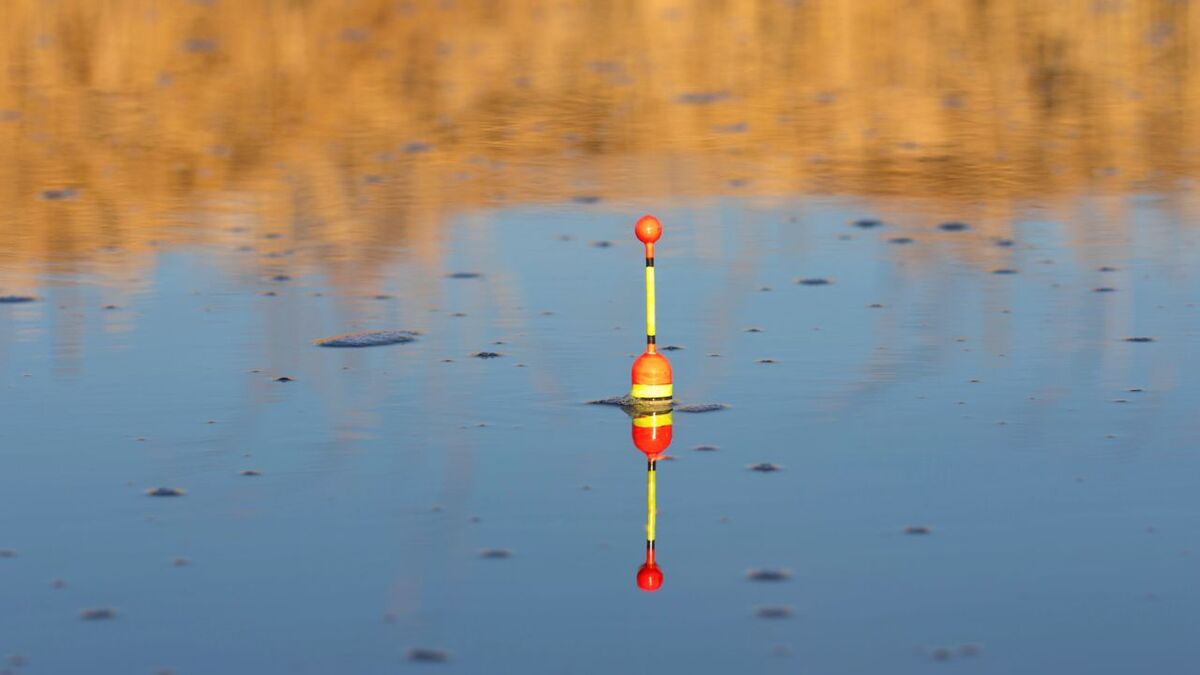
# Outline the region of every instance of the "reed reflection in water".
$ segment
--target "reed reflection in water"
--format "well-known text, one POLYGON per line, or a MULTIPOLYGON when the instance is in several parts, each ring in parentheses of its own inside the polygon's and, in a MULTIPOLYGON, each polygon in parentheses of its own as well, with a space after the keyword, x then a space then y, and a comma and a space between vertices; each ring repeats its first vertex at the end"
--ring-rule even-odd
POLYGON ((46 261, 120 280, 136 274, 156 246, 200 242, 231 246, 237 232, 288 234, 288 242, 258 242, 255 255, 230 258, 231 267, 264 267, 280 253, 325 270, 341 285, 353 286, 396 255, 433 268, 443 263, 445 218, 500 204, 610 201, 704 195, 825 193, 918 196, 933 213, 966 214, 989 233, 1005 236, 1015 199, 1049 202, 1084 190, 1155 191, 1190 185, 1198 163, 1196 39, 1200 16, 1192 4, 1162 0, 1045 3, 1032 0, 1004 3, 749 0, 723 3, 665 1, 451 3, 383 0, 292 2, 125 2, 9 0, 0 11, 0 259, 8 288, 34 285, 33 269, 14 264, 46 261))

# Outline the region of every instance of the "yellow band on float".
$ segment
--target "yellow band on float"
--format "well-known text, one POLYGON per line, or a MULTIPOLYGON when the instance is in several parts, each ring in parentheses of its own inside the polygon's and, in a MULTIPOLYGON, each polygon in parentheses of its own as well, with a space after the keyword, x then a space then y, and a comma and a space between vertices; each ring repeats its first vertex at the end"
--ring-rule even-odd
POLYGON ((647 295, 646 310, 647 336, 650 337, 656 336, 656 326, 655 313, 656 309, 655 296, 655 271, 652 265, 646 266, 646 291, 647 295))
POLYGON ((640 428, 656 428, 671 425, 673 412, 667 412, 660 414, 652 414, 633 418, 633 426, 640 428))
POLYGON ((631 390, 631 396, 636 399, 664 399, 673 397, 673 384, 633 384, 631 390))
POLYGON ((648 504, 646 534, 648 542, 654 542, 656 537, 656 470, 650 469, 648 472, 647 495, 648 504))

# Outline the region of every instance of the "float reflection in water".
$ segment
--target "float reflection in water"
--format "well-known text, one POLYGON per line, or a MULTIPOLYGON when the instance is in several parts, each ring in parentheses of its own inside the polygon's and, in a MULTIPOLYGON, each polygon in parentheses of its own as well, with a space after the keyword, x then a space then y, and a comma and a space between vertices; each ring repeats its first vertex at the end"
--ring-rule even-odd
POLYGON ((655 592, 662 587, 664 576, 656 561, 656 484, 657 462, 664 454, 671 443, 673 426, 672 411, 668 410, 639 412, 635 413, 632 422, 632 437, 635 447, 647 456, 647 510, 646 533, 646 560, 639 568, 636 579, 638 587, 644 591, 655 592))

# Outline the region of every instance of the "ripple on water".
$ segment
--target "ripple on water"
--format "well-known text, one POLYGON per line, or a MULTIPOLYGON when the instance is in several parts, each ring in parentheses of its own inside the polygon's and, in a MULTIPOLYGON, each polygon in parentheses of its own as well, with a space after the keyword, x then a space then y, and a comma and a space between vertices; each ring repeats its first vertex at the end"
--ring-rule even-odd
POLYGON ((0 304, 19 304, 28 303, 36 301, 36 298, 32 296, 10 295, 6 295, 4 296, 0 296, 0 304))
POLYGON ((346 333, 317 340, 313 343, 318 346, 336 348, 354 348, 400 344, 412 342, 417 338, 418 332, 404 330, 374 330, 360 332, 346 333))
POLYGON ((702 413, 718 411, 727 409, 731 406, 721 403, 700 403, 698 404, 691 404, 678 406, 674 408, 675 411, 687 413, 702 413))
POLYGON ((971 228, 965 223, 954 221, 949 222, 945 222, 938 225, 938 229, 948 232, 959 232, 967 230, 971 228))

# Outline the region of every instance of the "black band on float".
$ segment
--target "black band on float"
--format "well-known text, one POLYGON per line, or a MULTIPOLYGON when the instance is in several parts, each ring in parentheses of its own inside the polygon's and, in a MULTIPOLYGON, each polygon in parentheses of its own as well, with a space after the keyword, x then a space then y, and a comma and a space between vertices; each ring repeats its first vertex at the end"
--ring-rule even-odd
POLYGON ((653 257, 648 257, 645 259, 645 263, 647 267, 653 267, 655 266, 653 257))
POLYGON ((647 335, 647 343, 648 345, 652 345, 656 344, 656 336, 652 335, 647 335))

